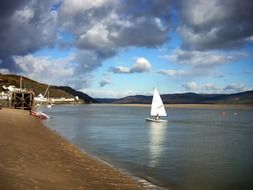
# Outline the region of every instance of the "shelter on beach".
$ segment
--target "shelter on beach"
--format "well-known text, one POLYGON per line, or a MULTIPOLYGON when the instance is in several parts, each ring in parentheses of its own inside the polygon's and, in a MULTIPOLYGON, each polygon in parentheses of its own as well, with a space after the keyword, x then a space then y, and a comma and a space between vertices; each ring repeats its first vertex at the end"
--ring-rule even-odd
POLYGON ((25 89, 27 88, 22 88, 23 86, 23 79, 21 75, 20 78, 20 87, 18 88, 14 85, 12 84, 8 86, 7 87, 1 78, 0 81, 0 89, 2 89, 2 92, 0 92, 0 103, 1 107, 7 107, 11 108, 27 110, 31 110, 33 105, 34 97, 35 93, 31 90, 25 89))
POLYGON ((26 91, 22 90, 23 91, 19 91, 11 92, 11 107, 15 108, 16 109, 31 110, 33 105, 34 92, 30 91, 26 91))

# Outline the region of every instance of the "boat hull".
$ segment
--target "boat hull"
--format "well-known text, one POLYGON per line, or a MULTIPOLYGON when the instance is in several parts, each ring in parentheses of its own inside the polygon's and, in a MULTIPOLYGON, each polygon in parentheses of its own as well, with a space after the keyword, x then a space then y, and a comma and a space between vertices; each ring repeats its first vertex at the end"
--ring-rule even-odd
POLYGON ((167 122, 167 120, 157 119, 149 118, 145 118, 146 121, 153 122, 167 122))
POLYGON ((31 114, 32 115, 37 117, 43 120, 49 119, 50 117, 44 113, 35 111, 30 110, 32 111, 30 112, 31 114))

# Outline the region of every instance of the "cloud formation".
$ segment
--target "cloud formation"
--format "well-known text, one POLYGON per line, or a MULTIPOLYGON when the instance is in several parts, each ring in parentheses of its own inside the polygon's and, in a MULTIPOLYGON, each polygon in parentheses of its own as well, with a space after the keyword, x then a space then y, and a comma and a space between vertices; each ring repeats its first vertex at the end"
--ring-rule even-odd
POLYGON ((212 52, 192 51, 180 49, 177 49, 170 55, 164 57, 168 59, 168 60, 175 63, 180 64, 190 65, 196 67, 210 67, 223 64, 230 63, 235 60, 236 60, 236 56, 234 54, 233 56, 225 53, 219 52, 212 52))
POLYGON ((53 0, 37 1, 25 0, 27 1, 11 1, 3 0, 0 4, 0 16, 1 14, 0 23, 0 42, 1 40, 0 49, 0 59, 2 60, 1 67, 2 68, 8 69, 13 72, 17 72, 21 70, 15 63, 12 58, 12 56, 17 55, 25 55, 29 53, 33 52, 39 49, 44 46, 51 46, 56 41, 57 19, 57 13, 50 10, 51 4, 55 2, 53 0))
POLYGON ((114 73, 118 73, 125 74, 123 73, 127 74, 125 73, 130 73, 130 69, 127 67, 121 66, 117 66, 115 67, 111 67, 110 70, 111 71, 114 73))
MULTIPOLYGON (((176 24, 178 24, 176 31, 182 38, 182 46, 166 58, 177 64, 186 65, 186 68, 176 70, 172 69, 157 71, 161 74, 172 76, 192 76, 198 74, 208 73, 211 68, 215 68, 221 65, 228 64, 236 60, 238 56, 221 52, 217 54, 217 49, 241 48, 245 43, 252 45, 253 41, 253 2, 249 0, 240 1, 234 0, 215 0, 211 1, 189 0, 180 0, 176 3, 170 0, 147 0, 143 1, 131 0, 126 1, 110 0, 23 0, 15 0, 11 1, 1 0, 0 5, 0 72, 23 74, 45 82, 47 73, 50 73, 53 81, 61 82, 59 78, 64 77, 63 82, 79 89, 89 86, 92 82, 92 72, 102 65, 105 60, 114 56, 122 49, 137 47, 156 48, 168 42, 176 24), (38 57, 31 55, 40 49, 47 48, 61 47, 61 45, 75 51, 71 57, 66 57, 66 61, 45 57, 38 57), (65 40, 63 33, 72 36, 70 40, 65 40), (54 67, 51 72, 47 69, 54 67)), ((114 73, 141 73, 150 71, 152 65, 144 58, 139 58, 132 67, 118 66, 110 69, 114 73)))
POLYGON ((223 87, 221 87, 211 83, 207 83, 203 85, 199 84, 198 83, 194 81, 190 81, 185 84, 182 85, 185 90, 190 91, 197 92, 220 93, 237 93, 252 90, 252 88, 241 83, 235 83, 229 84, 223 87))
POLYGON ((188 82, 182 86, 188 91, 195 91, 199 89, 199 86, 196 82, 192 81, 190 82, 188 82))
POLYGON ((65 83, 66 84, 70 84, 70 79, 74 77, 74 68, 73 66, 68 63, 70 63, 74 60, 74 56, 72 55, 66 58, 62 59, 53 59, 49 57, 43 56, 35 56, 31 54, 24 56, 15 56, 14 59, 17 65, 22 69, 22 73, 20 74, 23 74, 35 80, 40 80, 43 78, 45 83, 46 82, 50 84, 60 85, 65 83))
POLYGON ((240 58, 244 58, 249 56, 249 53, 238 52, 212 51, 202 51, 192 50, 176 49, 169 55, 161 56, 170 62, 174 63, 183 67, 183 69, 174 70, 176 69, 159 70, 157 73, 173 77, 177 76, 178 77, 195 77, 211 75, 218 75, 215 72, 218 67, 223 65, 232 63, 235 61, 239 60, 240 58))
POLYGON ((178 7, 181 23, 178 30, 181 35, 183 39, 183 46, 184 48, 200 50, 213 49, 229 49, 237 47, 242 47, 247 39, 253 37, 253 2, 250 0, 245 0, 241 1, 235 0, 214 0, 210 1, 206 0, 202 1, 198 0, 181 0, 178 7))
POLYGON ((169 69, 167 70, 161 70, 157 72, 157 73, 170 76, 185 76, 189 74, 185 71, 183 70, 173 70, 169 69))
POLYGON ((150 60, 145 59, 147 58, 139 57, 141 58, 137 58, 136 61, 132 67, 131 66, 130 73, 138 73, 149 72, 151 69, 151 65, 149 61, 150 60))
MULTIPOLYGON (((0 42, 0 68, 10 72, 19 73, 25 73, 26 71, 16 63, 13 57, 30 55, 40 49, 47 47, 53 47, 58 44, 64 44, 65 48, 74 48, 77 50, 75 54, 75 66, 74 71, 77 77, 76 81, 84 80, 80 73, 87 74, 101 66, 104 60, 115 55, 119 48, 134 47, 155 47, 159 46, 167 41, 169 36, 170 26, 171 4, 170 0, 160 1, 136 1, 132 0, 128 1, 106 0, 86 0, 85 2, 81 0, 47 0, 41 1, 37 0, 11 1, 3 0, 0 4, 0 42), (60 38, 62 32, 72 35, 72 40, 67 42, 60 38)), ((133 68, 131 72, 142 72, 138 65, 133 68)), ((89 82, 81 81, 84 84, 89 82)))
POLYGON ((99 84, 100 84, 100 87, 103 87, 112 83, 112 81, 106 78, 102 79, 104 80, 101 80, 99 84))
POLYGON ((135 63, 133 64, 131 68, 126 67, 122 66, 118 66, 110 68, 110 70, 114 73, 128 74, 131 73, 140 73, 149 72, 151 70, 151 66, 150 62, 145 58, 141 57, 139 58, 137 58, 135 63))
POLYGON ((86 3, 80 0, 70 1, 72 0, 65 0, 62 5, 59 11, 59 18, 61 26, 77 36, 76 47, 83 49, 93 49, 97 50, 112 49, 123 47, 135 46, 144 47, 155 47, 165 42, 168 38, 168 33, 169 29, 168 24, 168 19, 171 13, 171 5, 170 0, 160 1, 153 1, 149 0, 145 2, 132 0, 128 1, 104 0, 89 1, 86 3), (141 38, 138 36, 141 34, 141 38))

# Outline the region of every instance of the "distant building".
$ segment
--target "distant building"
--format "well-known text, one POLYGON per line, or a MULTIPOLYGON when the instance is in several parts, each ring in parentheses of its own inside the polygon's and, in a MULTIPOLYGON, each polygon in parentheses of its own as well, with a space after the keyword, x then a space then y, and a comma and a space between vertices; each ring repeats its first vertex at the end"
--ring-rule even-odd
POLYGON ((57 103, 59 104, 60 103, 74 103, 78 101, 74 98, 69 98, 61 97, 59 98, 51 98, 52 103, 58 104, 57 103))
POLYGON ((11 98, 10 94, 9 93, 1 92, 0 95, 0 99, 3 100, 7 100, 11 98))
POLYGON ((49 100, 46 98, 40 93, 38 96, 34 97, 34 101, 39 102, 46 102, 49 100))

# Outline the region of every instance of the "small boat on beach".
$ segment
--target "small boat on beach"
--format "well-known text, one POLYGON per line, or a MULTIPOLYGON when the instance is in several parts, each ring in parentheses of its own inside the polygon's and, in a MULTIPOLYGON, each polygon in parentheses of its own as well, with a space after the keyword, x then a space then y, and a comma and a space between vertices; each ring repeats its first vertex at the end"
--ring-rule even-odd
POLYGON ((51 118, 48 116, 48 115, 40 111, 34 111, 32 109, 30 113, 32 113, 30 114, 37 117, 43 120, 51 118))
MULTIPOLYGON (((41 106, 44 101, 40 101, 40 103, 37 108, 35 112, 35 110, 30 110, 30 114, 44 120, 47 119, 51 118, 46 114, 40 111, 39 110, 41 106)), ((47 93, 50 86, 49 84, 48 86, 43 97, 45 97, 45 96, 47 93)))
POLYGON ((161 98, 159 94, 159 93, 155 87, 152 101, 151 109, 150 118, 145 118, 146 121, 155 122, 167 122, 167 120, 164 120, 159 117, 163 116, 167 116, 165 108, 161 98))
POLYGON ((49 92, 48 90, 48 95, 47 102, 48 100, 47 108, 52 108, 54 105, 50 97, 49 92))

